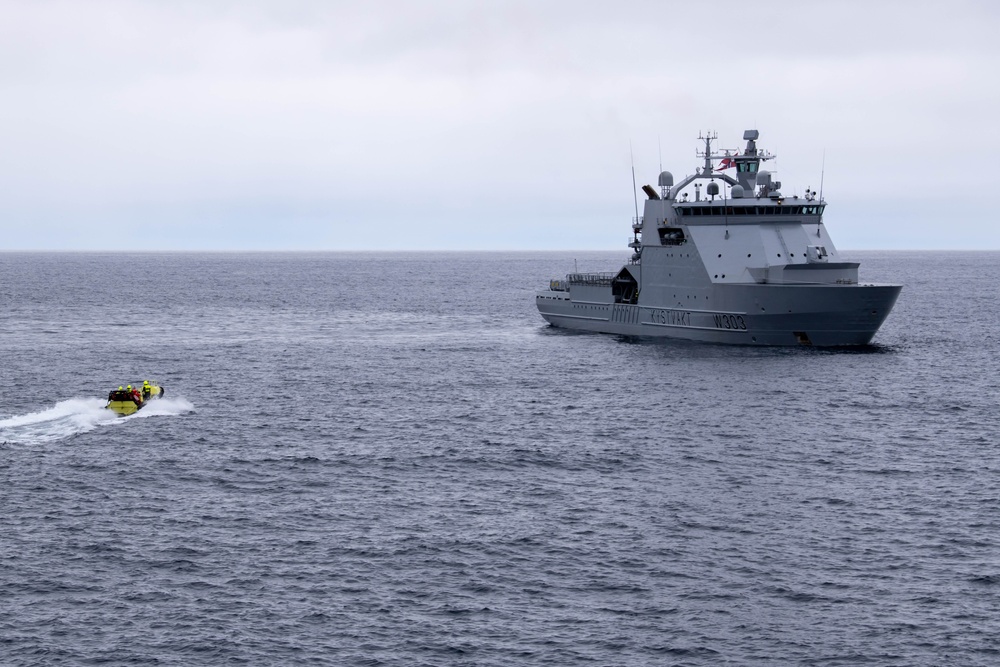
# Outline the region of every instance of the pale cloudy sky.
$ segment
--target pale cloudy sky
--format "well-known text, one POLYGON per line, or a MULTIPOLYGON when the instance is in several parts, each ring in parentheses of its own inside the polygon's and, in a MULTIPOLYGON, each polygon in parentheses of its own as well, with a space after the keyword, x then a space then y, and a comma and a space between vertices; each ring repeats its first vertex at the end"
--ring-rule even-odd
POLYGON ((770 167, 788 195, 819 187, 825 156, 826 222, 839 248, 1000 248, 1000 232, 989 182, 1000 143, 1000 3, 827 0, 823 2, 513 0, 335 1, 0 0, 0 250, 621 249, 625 254, 633 208, 629 143, 633 148, 638 185, 656 182, 660 162, 678 178, 695 171, 698 131, 717 130, 721 147, 738 147, 745 128, 759 128, 761 146, 779 154, 770 167))

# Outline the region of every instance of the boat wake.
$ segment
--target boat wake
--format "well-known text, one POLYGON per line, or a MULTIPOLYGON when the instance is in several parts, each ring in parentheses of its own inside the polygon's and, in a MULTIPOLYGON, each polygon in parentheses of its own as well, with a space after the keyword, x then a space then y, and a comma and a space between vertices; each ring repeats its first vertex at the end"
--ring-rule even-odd
POLYGON ((175 416, 193 410, 194 406, 186 399, 170 397, 152 401, 141 410, 127 417, 120 417, 105 407, 107 400, 96 398, 74 398, 58 402, 53 407, 37 412, 0 419, 0 444, 28 444, 61 440, 106 426, 118 425, 137 419, 160 416, 175 416))

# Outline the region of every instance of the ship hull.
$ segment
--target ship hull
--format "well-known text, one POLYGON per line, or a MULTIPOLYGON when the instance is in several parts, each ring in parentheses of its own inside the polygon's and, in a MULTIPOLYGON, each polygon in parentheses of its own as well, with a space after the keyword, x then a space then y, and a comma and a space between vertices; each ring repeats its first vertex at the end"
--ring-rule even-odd
POLYGON ((796 285, 730 284, 715 286, 705 305, 695 303, 662 305, 615 303, 609 287, 605 295, 591 292, 586 300, 573 300, 568 292, 546 290, 537 294, 536 303, 543 318, 553 326, 574 330, 653 338, 672 338, 714 343, 743 345, 840 347, 868 345, 891 310, 901 290, 901 285, 796 285))

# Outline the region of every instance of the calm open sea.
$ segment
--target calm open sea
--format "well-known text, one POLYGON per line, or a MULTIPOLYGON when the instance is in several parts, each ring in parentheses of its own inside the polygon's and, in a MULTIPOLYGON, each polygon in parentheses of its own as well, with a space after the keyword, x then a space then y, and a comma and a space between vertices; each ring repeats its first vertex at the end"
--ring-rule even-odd
POLYGON ((1000 415, 1000 253, 858 252, 862 279, 906 284, 896 307, 869 350, 761 349, 637 341, 553 330, 535 312, 533 292, 569 270, 617 270, 627 253, 273 254, 0 254, 0 664, 7 665, 745 665, 1000 665, 1000 415), (108 389, 148 378, 162 382, 167 398, 128 419, 102 410, 108 389))

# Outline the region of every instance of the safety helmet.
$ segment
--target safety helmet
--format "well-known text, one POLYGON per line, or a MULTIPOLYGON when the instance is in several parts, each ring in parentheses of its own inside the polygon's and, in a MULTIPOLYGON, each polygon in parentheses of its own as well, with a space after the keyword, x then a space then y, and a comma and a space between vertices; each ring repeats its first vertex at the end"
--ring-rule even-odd
POLYGON ((123 386, 119 386, 118 389, 119 390, 123 390, 123 386))
POLYGON ((144 386, 149 386, 149 384, 148 380, 147 380, 143 382, 144 386))
POLYGON ((130 386, 129 384, 127 387, 128 390, 131 390, 132 388, 131 384, 130 386))

